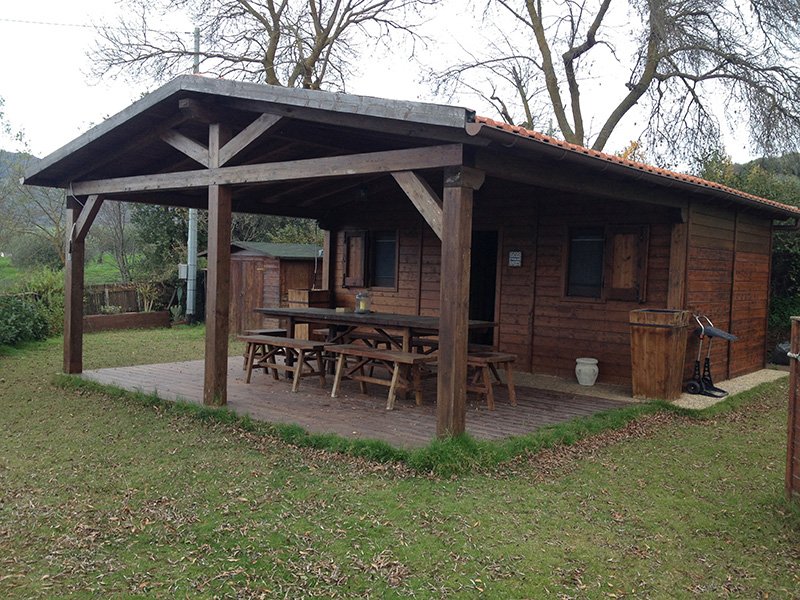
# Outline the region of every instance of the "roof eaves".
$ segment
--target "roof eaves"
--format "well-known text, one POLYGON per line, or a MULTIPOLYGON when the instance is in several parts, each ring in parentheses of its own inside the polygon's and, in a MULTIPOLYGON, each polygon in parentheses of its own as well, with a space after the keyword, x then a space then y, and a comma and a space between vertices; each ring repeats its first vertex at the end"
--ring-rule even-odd
POLYGON ((631 170, 641 174, 638 178, 650 176, 661 185, 671 187, 674 183, 687 186, 695 191, 699 188, 724 196, 733 201, 780 213, 785 218, 797 218, 800 214, 800 208, 792 206, 757 196, 714 182, 690 175, 675 172, 615 156, 574 144, 528 129, 503 123, 485 117, 477 116, 474 123, 468 124, 466 131, 473 136, 479 136, 485 127, 490 132, 500 132, 536 142, 543 148, 551 148, 557 154, 559 159, 575 156, 585 157, 595 161, 603 161, 608 164, 624 169, 630 174, 631 170))

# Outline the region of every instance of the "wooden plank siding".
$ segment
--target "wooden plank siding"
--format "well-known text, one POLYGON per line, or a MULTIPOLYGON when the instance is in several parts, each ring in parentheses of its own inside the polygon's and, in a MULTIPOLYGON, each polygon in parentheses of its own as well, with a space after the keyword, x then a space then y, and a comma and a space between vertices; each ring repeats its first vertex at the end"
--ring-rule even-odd
POLYGON ((533 326, 532 371, 567 377, 574 377, 575 359, 584 355, 598 358, 600 373, 599 381, 613 383, 630 383, 630 332, 628 317, 630 311, 638 308, 666 306, 672 225, 678 219, 674 209, 652 206, 633 206, 629 204, 592 200, 577 200, 566 197, 555 199, 543 205, 539 217, 535 303, 533 326), (650 225, 646 281, 646 302, 575 298, 565 297, 565 278, 569 226, 610 225, 630 224, 650 225))
MULTIPOLYGON (((664 308, 669 304, 671 253, 675 225, 681 223, 681 211, 673 207, 609 201, 533 189, 512 189, 503 198, 487 183, 490 193, 476 193, 474 229, 497 230, 499 243, 496 343, 501 351, 517 355, 517 369, 572 378, 577 356, 598 357, 601 382, 626 384, 630 382, 630 340, 629 311, 641 308, 664 308), (565 296, 565 276, 569 226, 647 225, 649 231, 645 301, 571 298, 565 296), (522 267, 508 267, 508 255, 511 250, 522 252, 522 267)), ((717 380, 757 370, 763 366, 769 270, 770 221, 743 213, 738 217, 730 210, 698 205, 690 208, 681 250, 686 259, 685 295, 687 308, 708 314, 717 326, 743 336, 729 351, 728 344, 715 340, 712 359, 717 380)), ((390 202, 384 210, 370 208, 341 214, 333 235, 337 259, 333 265, 334 305, 352 307, 357 289, 343 288, 344 230, 398 228, 398 277, 396 289, 371 289, 373 310, 435 316, 439 309, 440 241, 408 201, 406 208, 390 202)), ((686 364, 687 378, 697 350, 696 336, 691 336, 686 364)))
POLYGON ((756 218, 739 212, 736 223, 736 239, 731 312, 731 331, 740 337, 736 343, 730 344, 729 359, 730 364, 729 377, 735 377, 764 367, 766 352, 766 323, 768 310, 771 257, 771 226, 768 220, 756 218))
MULTIPOLYGON (((734 261, 735 231, 735 213, 719 208, 695 204, 690 207, 687 280, 687 308, 693 312, 707 315, 718 328, 729 331, 734 261)), ((712 349, 712 372, 716 380, 726 379, 729 372, 728 342, 715 339, 712 349)), ((696 335, 689 335, 685 376, 690 378, 699 342, 696 335)))
POLYGON ((276 327, 280 325, 277 319, 268 319, 255 312, 256 307, 271 306, 277 307, 287 306, 289 289, 310 289, 314 282, 314 260, 295 260, 239 253, 231 257, 230 328, 232 333, 241 334, 244 330, 276 327))
MULTIPOLYGON (((689 244, 689 263, 687 277, 687 305, 689 309, 709 316, 715 325, 740 337, 734 344, 715 339, 712 349, 712 372, 716 380, 731 378, 763 368, 765 360, 766 332, 766 319, 768 307, 771 241, 771 223, 769 219, 703 205, 693 205, 690 211, 689 244)), ((698 338, 692 334, 689 339, 687 355, 686 376, 690 375, 697 352, 698 338)))

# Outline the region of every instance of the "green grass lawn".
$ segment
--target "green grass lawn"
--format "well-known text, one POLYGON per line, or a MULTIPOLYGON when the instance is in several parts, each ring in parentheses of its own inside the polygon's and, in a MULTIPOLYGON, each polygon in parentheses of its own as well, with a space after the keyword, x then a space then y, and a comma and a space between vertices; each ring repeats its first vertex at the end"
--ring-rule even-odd
MULTIPOLYGON (((120 280, 120 274, 113 255, 109 253, 104 253, 102 262, 99 262, 95 259, 89 261, 85 267, 85 285, 96 285, 110 283, 118 283, 120 280)), ((5 291, 17 284, 27 271, 13 266, 9 257, 0 257, 0 292, 5 291)))
POLYGON ((20 275, 19 270, 12 265, 10 257, 0 257, 0 292, 6 290, 15 284, 20 275))
MULTIPOLYGON (((449 479, 415 475, 404 465, 382 464, 288 445, 275 439, 136 401, 86 389, 65 390, 52 382, 60 367, 60 339, 0 354, 0 598, 113 596, 271 598, 330 597, 507 598, 570 598, 675 597, 800 598, 800 514, 782 500, 786 434, 786 383, 768 385, 733 409, 702 420, 663 414, 646 416, 623 429, 500 466, 496 470, 449 479)), ((96 334, 85 336, 85 368, 197 358, 202 355, 203 328, 176 328, 169 331, 96 334)))
POLYGON ((113 255, 105 252, 102 256, 102 262, 99 262, 95 259, 88 262, 85 267, 85 285, 96 285, 110 283, 116 283, 120 281, 120 273, 113 255))

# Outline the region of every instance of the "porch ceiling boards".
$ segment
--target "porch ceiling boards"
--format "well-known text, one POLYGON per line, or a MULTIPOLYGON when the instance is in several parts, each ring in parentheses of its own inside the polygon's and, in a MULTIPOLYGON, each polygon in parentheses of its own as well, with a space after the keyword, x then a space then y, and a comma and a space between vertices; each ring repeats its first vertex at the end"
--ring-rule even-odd
MULTIPOLYGON (((407 400, 398 400, 394 411, 385 411, 386 388, 371 385, 368 395, 360 394, 356 382, 344 381, 340 398, 330 399, 331 378, 326 389, 321 389, 315 377, 304 381, 297 393, 290 393, 290 384, 285 380, 275 381, 260 371, 254 372, 251 384, 245 384, 241 357, 231 357, 228 362, 228 384, 227 407, 239 414, 247 414, 258 420, 279 423, 298 424, 313 433, 335 433, 344 437, 378 439, 400 447, 418 447, 428 444, 436 435, 436 382, 432 379, 426 382, 423 407, 416 407, 412 396, 407 400)), ((467 407, 467 432, 476 439, 497 439, 529 433, 540 427, 619 407, 627 403, 601 398, 517 386, 517 407, 510 406, 505 388, 496 388, 496 411, 487 411, 485 401, 479 401, 471 395, 467 407)), ((178 399, 202 405, 203 391, 203 360, 177 363, 145 365, 84 371, 84 378, 134 391, 155 392, 166 401, 178 399)))

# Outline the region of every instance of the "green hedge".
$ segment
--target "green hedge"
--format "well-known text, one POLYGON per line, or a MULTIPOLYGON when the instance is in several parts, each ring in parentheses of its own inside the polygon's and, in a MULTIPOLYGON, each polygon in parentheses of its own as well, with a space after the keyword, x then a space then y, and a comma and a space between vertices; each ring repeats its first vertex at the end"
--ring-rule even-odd
POLYGON ((38 303, 23 296, 0 296, 0 345, 15 345, 22 342, 42 340, 47 337, 49 329, 47 316, 38 303))

